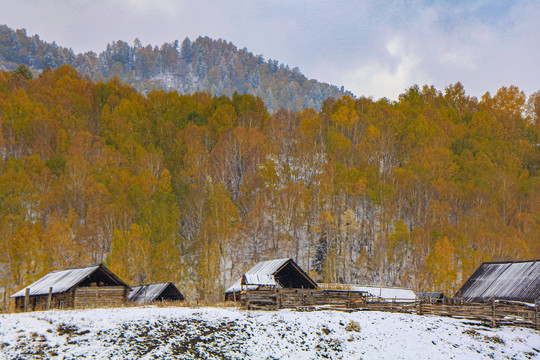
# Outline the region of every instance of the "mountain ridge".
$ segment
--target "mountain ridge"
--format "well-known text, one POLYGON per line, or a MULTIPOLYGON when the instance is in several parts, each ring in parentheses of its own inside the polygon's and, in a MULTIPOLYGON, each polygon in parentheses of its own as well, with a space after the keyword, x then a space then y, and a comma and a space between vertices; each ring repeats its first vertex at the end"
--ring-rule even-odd
POLYGON ((192 94, 196 92, 208 92, 215 96, 225 95, 231 97, 234 93, 255 95, 261 98, 269 110, 273 112, 280 108, 297 111, 309 108, 320 109, 324 100, 328 98, 339 98, 345 95, 354 96, 351 92, 337 86, 309 79, 296 67, 292 68, 275 60, 251 53, 245 48, 239 49, 233 44, 222 39, 214 40, 208 37, 199 37, 192 42, 187 36, 182 42, 178 40, 158 46, 144 45, 136 38, 131 46, 121 39, 108 44, 104 50, 98 54, 92 51, 76 54, 71 48, 61 47, 54 42, 48 43, 40 39, 39 35, 28 36, 25 29, 14 30, 5 25, 0 25, 0 69, 12 70, 22 63, 39 72, 47 67, 56 68, 65 64, 72 65, 78 72, 89 75, 93 81, 107 81, 115 76, 145 94, 154 89, 163 89, 169 91, 177 91, 181 94, 192 94))

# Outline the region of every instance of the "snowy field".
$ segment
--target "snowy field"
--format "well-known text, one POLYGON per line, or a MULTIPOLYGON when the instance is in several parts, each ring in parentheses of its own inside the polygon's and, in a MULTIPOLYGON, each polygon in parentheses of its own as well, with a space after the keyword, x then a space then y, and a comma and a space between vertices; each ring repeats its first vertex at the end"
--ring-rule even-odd
POLYGON ((202 359, 417 359, 540 359, 540 331, 514 327, 489 328, 463 320, 447 318, 378 312, 362 312, 346 313, 333 311, 297 312, 286 310, 269 312, 214 308, 137 307, 129 308, 38 312, 0 315, 0 359, 202 359))

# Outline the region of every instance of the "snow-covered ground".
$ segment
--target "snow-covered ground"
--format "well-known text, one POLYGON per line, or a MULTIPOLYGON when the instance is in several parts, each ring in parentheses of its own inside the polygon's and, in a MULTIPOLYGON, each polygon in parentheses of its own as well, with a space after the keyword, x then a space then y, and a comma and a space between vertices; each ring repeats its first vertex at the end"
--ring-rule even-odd
POLYGON ((529 329, 513 327, 490 328, 464 320, 439 317, 364 311, 349 313, 333 311, 298 312, 286 310, 271 312, 238 310, 231 308, 135 307, 128 308, 38 312, 0 315, 0 359, 44 359, 48 358, 71 359, 250 359, 411 359, 527 359, 540 358, 540 332, 529 329))

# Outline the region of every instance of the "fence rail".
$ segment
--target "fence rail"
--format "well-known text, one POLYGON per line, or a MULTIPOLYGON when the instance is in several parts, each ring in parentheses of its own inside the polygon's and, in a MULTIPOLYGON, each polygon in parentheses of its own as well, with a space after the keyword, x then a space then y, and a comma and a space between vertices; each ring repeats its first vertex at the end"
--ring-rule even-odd
POLYGON ((263 310, 275 310, 289 308, 306 311, 320 309, 331 309, 347 311, 381 311, 407 313, 422 315, 433 315, 467 319, 478 321, 490 326, 511 325, 534 328, 540 331, 539 307, 517 302, 498 301, 494 299, 490 302, 484 303, 466 303, 459 300, 448 303, 437 303, 426 300, 406 301, 397 299, 393 301, 380 301, 361 291, 333 290, 292 290, 279 289, 275 290, 247 290, 241 296, 241 306, 246 309, 263 310))

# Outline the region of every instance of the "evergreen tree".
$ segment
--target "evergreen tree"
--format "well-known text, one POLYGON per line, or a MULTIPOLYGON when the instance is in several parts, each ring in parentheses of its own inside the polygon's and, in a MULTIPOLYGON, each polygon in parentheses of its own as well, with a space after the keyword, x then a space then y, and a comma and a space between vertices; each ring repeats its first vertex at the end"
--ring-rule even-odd
POLYGON ((187 36, 183 41, 181 45, 180 54, 182 58, 183 59, 188 63, 192 62, 193 59, 192 44, 189 38, 187 36))

